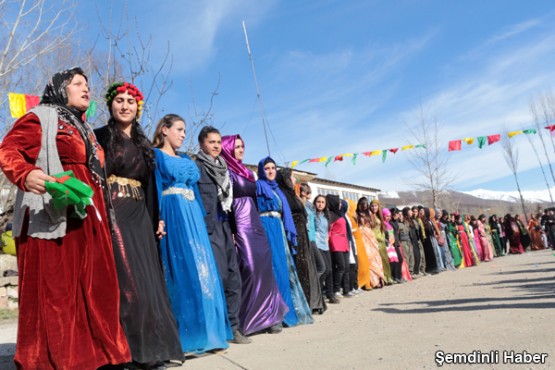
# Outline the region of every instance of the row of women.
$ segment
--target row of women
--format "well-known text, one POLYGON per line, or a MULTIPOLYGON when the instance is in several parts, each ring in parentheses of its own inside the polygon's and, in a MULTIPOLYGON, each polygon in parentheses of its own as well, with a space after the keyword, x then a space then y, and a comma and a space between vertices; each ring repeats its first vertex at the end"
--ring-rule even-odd
MULTIPOLYGON (((318 196, 311 202, 311 188, 303 183, 297 196, 294 175, 290 169, 276 170, 276 163, 269 157, 260 160, 257 176, 242 163, 245 144, 239 135, 221 137, 217 129, 204 126, 199 135, 200 150, 194 160, 179 151, 185 138, 185 120, 176 114, 165 115, 158 124, 151 144, 138 124, 145 99, 139 89, 131 83, 114 83, 105 94, 110 116, 107 125, 93 132, 83 118, 90 100, 87 78, 79 67, 55 74, 45 88, 40 104, 18 120, 0 145, 0 165, 6 176, 18 187, 13 226, 17 247, 19 278, 19 321, 15 360, 18 369, 82 369, 115 368, 164 369, 169 361, 184 362, 184 353, 200 353, 229 347, 228 342, 249 343, 251 334, 263 332, 278 333, 285 327, 313 323, 313 313, 324 313, 326 305, 354 295, 362 291, 404 281, 422 273, 472 265, 504 253, 499 226, 494 217, 488 224, 481 215, 472 227, 459 215, 440 214, 426 208, 382 210, 379 202, 363 198, 356 204, 333 195, 318 196), (69 171, 95 191, 83 213, 76 206, 59 207, 47 190, 48 184, 67 181, 55 175, 69 171)), ((518 230, 507 232, 511 244, 518 230)))
POLYGON ((307 215, 302 202, 295 194, 290 175, 277 172, 275 162, 267 157, 259 165, 258 178, 242 164, 244 144, 238 135, 222 137, 214 127, 204 127, 199 135, 200 150, 194 160, 179 151, 185 137, 185 122, 179 115, 167 114, 158 123, 152 144, 138 125, 145 99, 139 89, 131 83, 115 83, 108 88, 106 99, 110 117, 106 126, 93 131, 83 119, 90 101, 87 77, 79 67, 55 74, 45 88, 40 104, 16 121, 0 145, 0 165, 7 178, 18 187, 12 232, 16 239, 19 276, 19 318, 15 362, 18 369, 79 369, 116 368, 165 369, 169 362, 184 362, 184 353, 200 353, 229 347, 228 342, 249 343, 248 335, 262 332, 279 333, 284 327, 313 323, 313 312, 322 313, 325 308, 307 229, 307 215), (75 206, 62 207, 49 191, 50 184, 67 182, 69 173, 95 191, 83 213, 75 206))

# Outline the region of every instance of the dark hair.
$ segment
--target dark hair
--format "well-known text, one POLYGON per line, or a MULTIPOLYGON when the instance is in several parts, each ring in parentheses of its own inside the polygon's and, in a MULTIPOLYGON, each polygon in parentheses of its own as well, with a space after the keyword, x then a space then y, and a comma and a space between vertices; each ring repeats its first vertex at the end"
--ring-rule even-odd
POLYGON ((364 219, 368 220, 369 223, 370 221, 370 210, 368 202, 368 200, 366 197, 362 197, 358 200, 357 205, 356 212, 357 218, 357 222, 361 225, 364 219), (366 209, 365 211, 364 209, 364 205, 366 209))
POLYGON ((153 147, 158 148, 162 147, 165 142, 164 134, 163 136, 162 129, 164 127, 171 128, 175 122, 179 121, 183 121, 185 124, 185 120, 180 116, 176 114, 167 114, 161 118, 161 119, 158 123, 153 136, 153 144, 152 142, 153 147))
POLYGON ((300 184, 300 190, 301 196, 303 192, 306 193, 310 193, 312 192, 311 187, 306 183, 304 182, 300 184))
POLYGON ((220 131, 214 127, 212 126, 204 126, 200 131, 198 137, 198 143, 201 144, 202 144, 209 134, 214 133, 215 133, 221 136, 220 131))
MULTIPOLYGON (((131 140, 141 151, 149 169, 152 170, 155 168, 155 155, 152 146, 138 122, 134 117, 131 129, 131 140)), ((112 115, 108 122, 108 129, 110 134, 107 143, 107 148, 113 159, 123 146, 124 139, 122 131, 116 127, 117 124, 112 115)), ((111 115, 111 108, 110 113, 111 115)))
MULTIPOLYGON (((313 202, 315 209, 316 214, 318 214, 319 211, 316 206, 316 203, 319 198, 323 198, 325 200, 326 204, 325 208, 320 212, 322 212, 324 216, 328 221, 329 223, 330 217, 330 216, 328 208, 328 204, 327 199, 325 195, 319 194, 314 198, 313 202)), ((328 223, 328 228, 331 227, 330 223, 329 225, 328 223)))

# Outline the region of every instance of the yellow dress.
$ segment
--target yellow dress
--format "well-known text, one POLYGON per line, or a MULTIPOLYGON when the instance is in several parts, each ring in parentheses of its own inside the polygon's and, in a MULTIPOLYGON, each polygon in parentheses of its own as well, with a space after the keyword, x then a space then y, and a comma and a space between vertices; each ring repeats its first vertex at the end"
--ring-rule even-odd
POLYGON ((372 288, 370 277, 370 264, 368 246, 364 242, 363 237, 356 218, 356 204, 353 200, 347 199, 349 206, 347 211, 347 215, 351 224, 351 229, 356 246, 358 269, 358 287, 368 290, 372 288))

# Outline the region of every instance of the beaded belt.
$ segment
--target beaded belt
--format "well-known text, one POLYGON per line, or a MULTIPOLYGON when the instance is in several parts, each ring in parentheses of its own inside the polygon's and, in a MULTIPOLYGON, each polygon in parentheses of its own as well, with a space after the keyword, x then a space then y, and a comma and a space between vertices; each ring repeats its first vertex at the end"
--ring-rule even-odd
POLYGON ((184 188, 170 187, 162 192, 162 196, 174 194, 179 194, 186 198, 187 199, 192 201, 195 200, 195 196, 193 190, 184 188))
POLYGON ((275 211, 266 211, 268 212, 263 212, 259 215, 262 217, 266 216, 267 217, 276 217, 280 218, 281 216, 281 214, 279 212, 275 211))
POLYGON ((111 184, 117 183, 118 187, 117 198, 127 198, 131 197, 136 200, 142 200, 141 194, 139 190, 142 186, 140 181, 133 179, 123 177, 119 177, 112 174, 107 180, 108 184, 113 185, 111 184))

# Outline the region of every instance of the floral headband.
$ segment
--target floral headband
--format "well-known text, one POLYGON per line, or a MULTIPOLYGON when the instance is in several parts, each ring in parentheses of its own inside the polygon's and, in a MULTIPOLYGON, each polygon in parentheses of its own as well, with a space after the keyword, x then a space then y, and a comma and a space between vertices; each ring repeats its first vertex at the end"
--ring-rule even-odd
POLYGON ((105 97, 108 107, 110 107, 114 99, 118 94, 126 92, 137 100, 137 122, 141 115, 144 103, 144 97, 141 91, 134 85, 128 82, 115 82, 109 87, 105 97))

